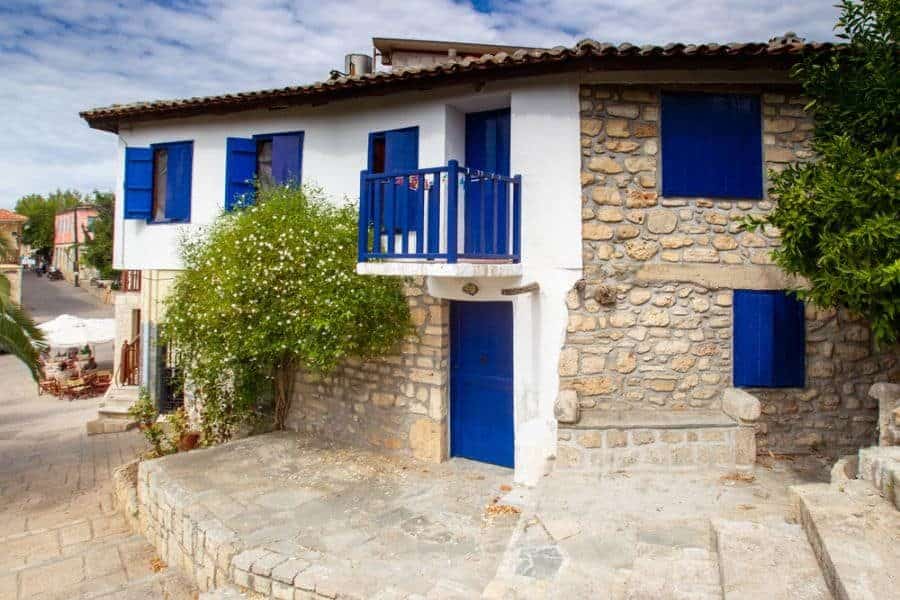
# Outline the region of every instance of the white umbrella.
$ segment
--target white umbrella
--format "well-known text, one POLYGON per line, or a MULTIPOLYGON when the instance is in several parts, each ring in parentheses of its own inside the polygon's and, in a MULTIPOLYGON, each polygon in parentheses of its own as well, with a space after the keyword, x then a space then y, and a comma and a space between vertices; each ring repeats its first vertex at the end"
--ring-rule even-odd
POLYGON ((87 319, 65 314, 38 326, 45 334, 47 342, 51 347, 71 347, 75 346, 82 347, 86 345, 103 343, 115 340, 115 320, 110 318, 102 319, 87 319))

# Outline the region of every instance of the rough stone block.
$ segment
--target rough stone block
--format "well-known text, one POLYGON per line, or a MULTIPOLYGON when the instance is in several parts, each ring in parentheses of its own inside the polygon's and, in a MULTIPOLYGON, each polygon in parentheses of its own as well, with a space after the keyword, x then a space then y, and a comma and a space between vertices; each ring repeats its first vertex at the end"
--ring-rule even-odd
POLYGON ((761 414, 761 408, 759 400, 754 396, 741 389, 733 388, 728 388, 723 392, 722 403, 722 410, 729 416, 741 422, 752 422, 758 420, 761 414))

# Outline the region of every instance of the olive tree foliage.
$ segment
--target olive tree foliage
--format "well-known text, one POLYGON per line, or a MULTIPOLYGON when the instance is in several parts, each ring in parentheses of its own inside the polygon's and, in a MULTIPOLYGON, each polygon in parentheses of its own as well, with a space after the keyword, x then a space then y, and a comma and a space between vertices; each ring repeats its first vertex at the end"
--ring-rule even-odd
POLYGON ((369 358, 387 353, 410 331, 408 306, 399 279, 356 275, 357 212, 351 205, 335 206, 324 198, 321 190, 288 186, 258 188, 254 204, 222 214, 203 234, 181 240, 185 270, 179 274, 166 301, 166 320, 162 328, 163 338, 174 347, 177 366, 202 403, 203 434, 207 443, 229 438, 235 427, 251 417, 274 407, 274 426, 283 429, 298 369, 327 375, 346 357, 369 358))
POLYGON ((844 0, 841 5, 842 13, 836 27, 846 43, 832 52, 808 56, 793 69, 792 75, 801 82, 810 101, 805 108, 816 118, 813 146, 818 159, 772 174, 771 194, 778 201, 775 208, 764 220, 747 223, 751 228, 767 223, 780 229, 782 245, 772 253, 776 263, 788 272, 806 277, 810 286, 797 292, 803 298, 823 307, 844 307, 869 319, 877 344, 897 343, 900 326, 900 148, 900 68, 897 39, 900 28, 900 3, 896 0, 844 0))

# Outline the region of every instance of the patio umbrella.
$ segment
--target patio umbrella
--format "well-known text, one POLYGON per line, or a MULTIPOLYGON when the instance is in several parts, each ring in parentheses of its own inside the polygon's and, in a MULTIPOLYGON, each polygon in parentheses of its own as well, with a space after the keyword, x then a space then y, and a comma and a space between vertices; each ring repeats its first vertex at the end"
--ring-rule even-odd
POLYGON ((45 334, 47 343, 52 347, 71 347, 75 346, 82 347, 86 345, 103 343, 115 340, 115 320, 110 318, 102 319, 89 319, 81 318, 71 315, 65 314, 38 326, 45 334))

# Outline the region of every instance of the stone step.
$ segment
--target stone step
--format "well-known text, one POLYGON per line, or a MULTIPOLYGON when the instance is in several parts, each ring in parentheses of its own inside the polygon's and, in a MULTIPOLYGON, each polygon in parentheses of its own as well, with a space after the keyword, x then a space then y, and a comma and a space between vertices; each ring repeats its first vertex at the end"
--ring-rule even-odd
POLYGON ((860 449, 858 464, 858 478, 870 482, 876 490, 896 508, 900 511, 900 493, 895 492, 900 483, 900 446, 890 446, 884 447, 876 446, 874 447, 860 449))
POLYGON ((717 548, 723 596, 725 600, 741 600, 751 598, 764 598, 768 600, 828 600, 832 598, 819 567, 818 562, 800 525, 779 522, 763 523, 714 519, 712 525, 717 548))
POLYGON ((869 600, 896 598, 900 579, 900 513, 873 488, 870 482, 859 480, 850 480, 837 485, 817 484, 794 486, 790 488, 801 522, 832 594, 839 600, 869 600))
POLYGON ((119 433, 127 431, 137 426, 137 422, 120 418, 112 418, 103 417, 86 422, 85 427, 88 435, 94 435, 112 433, 119 433))
POLYGON ((123 386, 111 385, 104 395, 102 403, 123 403, 129 406, 138 399, 140 386, 123 386))

